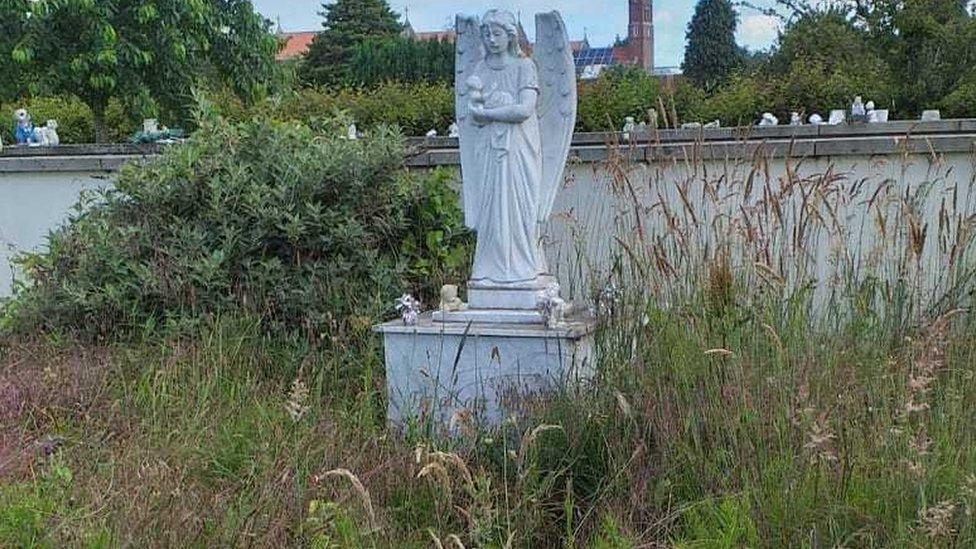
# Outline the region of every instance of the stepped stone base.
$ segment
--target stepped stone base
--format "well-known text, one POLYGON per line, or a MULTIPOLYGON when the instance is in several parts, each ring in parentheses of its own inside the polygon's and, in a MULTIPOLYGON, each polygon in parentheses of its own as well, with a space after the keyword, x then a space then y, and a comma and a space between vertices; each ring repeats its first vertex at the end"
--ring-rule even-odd
POLYGON ((396 426, 432 423, 442 429, 454 430, 464 423, 496 425, 532 402, 533 398, 555 391, 571 390, 592 377, 594 366, 594 335, 596 324, 593 319, 582 317, 569 319, 555 328, 546 327, 541 321, 529 322, 529 317, 539 313, 525 310, 487 311, 480 309, 447 314, 453 316, 451 321, 435 321, 432 313, 423 314, 416 325, 408 326, 398 320, 376 326, 374 330, 383 335, 388 391, 388 420, 396 426))
POLYGON ((467 289, 467 295, 470 308, 475 309, 504 310, 536 310, 539 301, 548 287, 556 281, 555 277, 546 275, 529 282, 505 284, 473 280, 468 282, 467 289))

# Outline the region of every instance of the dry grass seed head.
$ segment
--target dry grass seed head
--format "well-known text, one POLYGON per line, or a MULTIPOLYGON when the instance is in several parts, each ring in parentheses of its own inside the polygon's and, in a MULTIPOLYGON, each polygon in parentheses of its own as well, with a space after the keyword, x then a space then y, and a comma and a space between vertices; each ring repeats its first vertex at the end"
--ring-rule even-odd
POLYGON ((952 526, 952 521, 955 514, 956 505, 951 501, 947 500, 941 502, 933 507, 927 507, 922 509, 919 514, 919 526, 923 533, 931 540, 935 540, 952 536, 955 532, 952 526))
POLYGON ((345 478, 349 481, 360 498, 367 513, 369 521, 370 532, 376 531, 376 519, 369 492, 366 489, 358 477, 347 469, 341 468, 337 468, 329 471, 320 476, 327 477, 341 477, 345 478))

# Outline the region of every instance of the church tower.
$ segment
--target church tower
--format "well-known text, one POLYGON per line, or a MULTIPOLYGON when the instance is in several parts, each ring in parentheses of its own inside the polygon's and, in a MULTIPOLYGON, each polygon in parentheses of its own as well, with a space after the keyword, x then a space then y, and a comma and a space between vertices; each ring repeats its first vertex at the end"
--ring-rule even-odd
POLYGON ((653 0, 629 0, 628 48, 632 62, 650 72, 654 71, 654 40, 653 17, 653 0))

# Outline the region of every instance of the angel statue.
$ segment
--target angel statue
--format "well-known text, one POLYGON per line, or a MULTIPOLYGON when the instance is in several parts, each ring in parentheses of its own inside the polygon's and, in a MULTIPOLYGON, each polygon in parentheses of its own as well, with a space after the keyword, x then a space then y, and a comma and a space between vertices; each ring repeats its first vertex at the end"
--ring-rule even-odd
MULTIPOLYGON (((478 234, 470 288, 542 291, 553 282, 540 243, 541 224, 549 218, 563 175, 576 118, 577 99, 575 69, 566 29, 559 12, 536 15, 537 33, 533 59, 527 58, 520 47, 517 20, 511 12, 491 9, 482 18, 458 16, 457 25, 456 106, 459 132, 465 224, 478 234)), ((472 306, 480 307, 477 296, 469 290, 472 306)), ((534 308, 533 299, 513 308, 534 308)))

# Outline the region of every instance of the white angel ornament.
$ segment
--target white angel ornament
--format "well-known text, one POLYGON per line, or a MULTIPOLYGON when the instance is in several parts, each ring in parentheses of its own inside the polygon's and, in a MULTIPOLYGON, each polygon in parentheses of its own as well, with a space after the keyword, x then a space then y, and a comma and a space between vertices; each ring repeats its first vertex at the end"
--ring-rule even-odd
POLYGON ((537 40, 533 59, 525 57, 519 45, 517 20, 511 12, 491 9, 480 21, 475 17, 458 17, 456 104, 461 152, 465 223, 478 233, 471 286, 544 290, 552 281, 540 243, 540 226, 550 216, 557 191, 561 183, 576 117, 576 82, 572 55, 565 26, 558 12, 536 15, 537 40))

